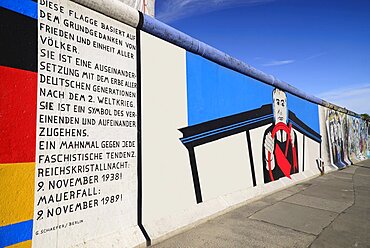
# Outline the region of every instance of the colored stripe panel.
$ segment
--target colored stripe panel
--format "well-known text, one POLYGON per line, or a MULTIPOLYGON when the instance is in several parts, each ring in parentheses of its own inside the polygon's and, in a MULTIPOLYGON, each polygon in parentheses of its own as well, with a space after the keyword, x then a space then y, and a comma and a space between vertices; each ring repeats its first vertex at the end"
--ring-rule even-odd
POLYGON ((4 226, 17 223, 23 221, 28 220, 33 218, 35 173, 35 163, 16 163, 14 164, 0 164, 0 210, 0 226, 4 226))
POLYGON ((37 12, 38 8, 37 6, 37 2, 36 2, 29 0, 2 0, 0 3, 0 7, 4 7, 5 8, 21 14, 32 18, 37 19, 37 12))
POLYGON ((32 246, 32 240, 29 240, 22 242, 8 246, 4 247, 7 248, 31 248, 32 246))
POLYGON ((32 234, 33 220, 30 220, 22 222, 6 226, 0 227, 0 247, 3 247, 8 246, 32 239, 32 234))
POLYGON ((246 121, 221 128, 203 133, 199 134, 189 137, 182 139, 180 139, 184 144, 187 143, 207 137, 221 133, 225 132, 245 126, 259 122, 265 120, 272 118, 272 115, 268 115, 259 118, 253 119, 246 121))
POLYGON ((0 60, 0 65, 15 68, 37 72, 37 56, 38 52, 37 47, 37 20, 9 10, 4 8, 0 8, 0 38, 1 36, 0 49, 1 53, 0 60))
POLYGON ((0 67, 0 114, 1 118, 0 123, 0 163, 34 162, 35 160, 36 132, 37 92, 37 73, 17 69, 1 66, 0 67))

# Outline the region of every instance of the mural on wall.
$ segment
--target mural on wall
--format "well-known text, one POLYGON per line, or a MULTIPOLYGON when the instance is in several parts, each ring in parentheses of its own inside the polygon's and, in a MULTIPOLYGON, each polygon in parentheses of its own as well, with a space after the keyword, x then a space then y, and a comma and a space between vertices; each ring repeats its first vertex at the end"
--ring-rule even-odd
POLYGON ((353 116, 349 117, 348 118, 348 132, 349 156, 351 160, 351 161, 356 162, 361 160, 359 156, 359 150, 358 146, 359 142, 359 122, 358 118, 352 117, 353 116))
POLYGON ((351 116, 348 116, 348 145, 349 143, 348 152, 350 157, 353 162, 361 161, 367 158, 367 153, 368 147, 367 143, 368 137, 367 125, 366 121, 363 120, 359 118, 351 116))
MULTIPOLYGON (((263 105, 261 108, 229 116, 180 129, 183 134, 183 138, 180 139, 189 152, 190 163, 192 172, 193 180, 197 203, 199 203, 203 201, 199 178, 197 161, 195 151, 195 147, 207 144, 217 140, 243 132, 247 132, 246 136, 248 144, 251 142, 248 130, 251 129, 266 125, 272 122, 272 110, 271 105, 263 105)), ((253 181, 253 186, 256 186, 256 177, 254 171, 253 160, 252 158, 251 163, 252 178, 249 179, 253 181)), ((247 147, 245 147, 245 153, 248 153, 247 147)))
POLYGON ((0 142, 0 207, 0 230, 0 247, 21 246, 33 247, 74 246, 103 235, 116 235, 117 230, 124 230, 128 238, 119 240, 136 245, 144 240, 138 218, 140 211, 138 200, 138 148, 138 97, 137 62, 138 38, 136 29, 70 1, 61 0, 51 4, 47 1, 5 1, 0 8, 0 35, 4 38, 0 49, 13 56, 0 56, 0 98, 4 100, 6 108, 0 110, 0 130, 3 137, 0 142))
POLYGON ((15 56, 0 56, 0 95, 5 107, 0 109, 2 139, 0 143, 0 206, 6 206, 0 210, 0 247, 21 246, 43 247, 84 245, 132 247, 160 236, 233 205, 323 172, 322 151, 336 163, 336 167, 345 166, 369 157, 370 126, 360 119, 321 107, 323 119, 320 123, 317 105, 185 51, 169 43, 165 46, 154 46, 154 41, 160 43, 164 41, 66 0, 60 0, 51 5, 46 1, 6 1, 12 8, 1 8, 0 37, 6 37, 1 44, 2 49, 15 56), (197 204, 220 196, 223 200, 206 202, 202 207, 194 203, 193 185, 197 204), (153 56, 148 50, 155 50, 158 56, 153 56), (145 41, 147 50, 141 50, 145 41))
POLYGON ((329 160, 328 162, 339 168, 343 168, 356 162, 364 160, 368 157, 368 124, 363 120, 357 117, 351 116, 331 109, 323 108, 322 107, 321 116, 324 116, 323 120, 325 124, 322 131, 326 133, 327 141, 323 149, 328 154, 329 160))
POLYGON ((368 122, 366 122, 367 130, 367 157, 370 158, 370 148, 369 150, 370 146, 370 123, 368 122))
POLYGON ((345 115, 333 110, 328 110, 326 120, 327 132, 329 143, 329 149, 331 152, 331 159, 332 163, 336 165, 337 167, 342 168, 352 163, 349 161, 347 154, 348 147, 347 142, 347 119, 345 115))
POLYGON ((0 1, 0 7, 0 49, 2 53, 0 57, 0 142, 0 247, 31 247, 33 224, 34 203, 35 155, 36 119, 37 77, 37 3, 30 1, 29 5, 34 6, 34 9, 25 6, 24 1, 0 1))
MULTIPOLYGON (((204 197, 202 188, 207 186, 202 181, 200 167, 208 165, 201 165, 199 161, 204 162, 197 151, 200 146, 204 149, 212 143, 223 142, 227 143, 227 137, 243 137, 245 146, 239 156, 241 157, 248 153, 249 161, 244 166, 249 167, 250 174, 244 179, 251 182, 251 187, 260 186, 284 178, 294 180, 293 175, 298 174, 305 171, 305 163, 309 164, 309 170, 314 169, 316 173, 320 171, 316 164, 316 159, 320 159, 320 150, 321 136, 318 132, 318 118, 311 118, 318 115, 318 106, 286 93, 279 89, 264 85, 253 79, 240 75, 234 75, 229 71, 208 61, 204 62, 192 55, 188 55, 187 67, 188 73, 188 104, 189 126, 179 129, 184 136, 180 139, 188 151, 197 204, 202 202, 204 197), (208 72, 206 75, 218 75, 210 81, 202 75, 197 75, 196 69, 200 67, 208 72), (248 94, 259 91, 259 98, 252 101, 248 94), (209 83, 214 85, 207 91, 200 88, 209 83), (315 156, 312 161, 308 161, 307 152, 315 156), (231 92, 240 86, 241 90, 234 95, 231 92), (291 109, 287 104, 292 100, 291 109), (240 97, 240 101, 235 102, 234 99, 240 97), (302 119, 296 116, 296 111, 302 119), (261 104, 257 108, 255 104, 261 104), (262 142, 262 146, 256 146, 262 142)), ((237 158, 231 158, 231 161, 237 162, 237 158)))
MULTIPOLYGON (((278 89, 273 89, 273 104, 268 104, 264 105, 260 108, 225 117, 179 129, 183 134, 181 140, 189 152, 190 163, 193 177, 193 180, 197 203, 203 202, 195 150, 195 147, 203 145, 234 135, 241 133, 245 133, 245 138, 248 145, 245 148, 245 153, 249 153, 251 172, 251 179, 253 186, 257 186, 258 176, 263 177, 263 183, 268 183, 279 179, 285 177, 292 179, 292 175, 304 171, 305 144, 311 139, 316 145, 316 151, 320 151, 321 135, 302 122, 293 112, 288 110, 286 93, 278 89), (263 140, 263 148, 254 153, 261 154, 258 158, 253 155, 253 150, 257 148, 253 144, 256 138, 263 140), (251 131, 260 127, 264 128, 264 132, 258 131, 260 137, 251 136, 251 131), (298 137, 297 132, 299 132, 301 138, 300 143, 304 146, 299 155, 298 151, 298 137), (260 165, 263 169, 263 175, 257 175, 256 171, 260 171, 255 167, 260 165), (300 154, 302 156, 300 170, 298 163, 300 154)), ((321 159, 318 155, 311 164, 315 164, 315 159, 321 159)), ((319 167, 316 171, 320 171, 319 167)))
POLYGON ((39 1, 38 36, 38 81, 36 153, 36 163, 34 215, 32 241, 34 246, 44 247, 52 243, 66 247, 75 246, 100 235, 113 236, 119 229, 132 236, 132 242, 140 242, 141 237, 138 219, 140 208, 136 200, 138 196, 138 131, 138 80, 137 56, 138 42, 136 29, 71 1, 60 0, 51 7, 44 1, 39 1), (59 30, 60 32, 50 34, 50 30, 59 30), (64 32, 70 35, 60 37, 64 32), (84 29, 76 29, 74 25, 84 29))
POLYGON ((367 152, 368 148, 367 144, 368 138, 367 129, 367 125, 366 121, 362 120, 361 119, 360 126, 360 152, 361 160, 363 160, 367 158, 367 152))
POLYGON ((292 127, 292 123, 288 123, 288 117, 287 98, 285 92, 278 89, 274 89, 273 94, 273 103, 274 123, 265 130, 264 137, 263 161, 264 181, 265 183, 276 180, 282 177, 286 177, 291 178, 290 175, 299 172, 298 165, 298 160, 297 137, 295 132, 292 127))

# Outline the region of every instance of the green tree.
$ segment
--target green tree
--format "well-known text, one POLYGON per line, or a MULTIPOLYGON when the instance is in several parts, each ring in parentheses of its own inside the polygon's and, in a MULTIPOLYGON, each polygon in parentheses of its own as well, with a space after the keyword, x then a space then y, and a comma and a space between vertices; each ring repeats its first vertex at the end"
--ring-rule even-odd
POLYGON ((366 113, 362 113, 364 114, 361 114, 362 119, 369 121, 370 121, 370 115, 366 113))

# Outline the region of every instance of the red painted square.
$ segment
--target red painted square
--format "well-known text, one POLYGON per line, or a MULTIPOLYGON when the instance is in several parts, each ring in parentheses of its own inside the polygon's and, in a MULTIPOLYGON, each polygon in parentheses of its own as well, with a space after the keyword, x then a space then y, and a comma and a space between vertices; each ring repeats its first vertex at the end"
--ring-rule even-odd
POLYGON ((36 134, 37 93, 37 73, 3 66, 0 66, 0 163, 31 162, 35 162, 36 134))

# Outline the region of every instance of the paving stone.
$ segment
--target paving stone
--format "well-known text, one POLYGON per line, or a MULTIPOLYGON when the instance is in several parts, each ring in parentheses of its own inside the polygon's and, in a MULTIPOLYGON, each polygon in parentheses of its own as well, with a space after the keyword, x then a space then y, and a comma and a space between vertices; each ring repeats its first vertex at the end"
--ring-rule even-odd
POLYGON ((347 167, 344 169, 340 171, 343 173, 354 174, 357 168, 356 166, 351 166, 347 167))
POLYGON ((245 205, 241 207, 227 213, 211 221, 215 221, 226 218, 237 219, 244 219, 249 217, 253 214, 260 210, 269 206, 273 203, 262 200, 260 200, 258 201, 252 202, 245 205))
POLYGON ((317 235, 327 226, 331 223, 337 215, 337 213, 325 210, 317 209, 284 202, 280 202, 258 212, 250 217, 250 218, 267 222, 290 228, 307 233, 317 235))
POLYGON ((313 185, 318 186, 318 185, 323 186, 327 186, 340 187, 349 188, 353 186, 353 180, 351 179, 352 180, 347 179, 343 180, 339 177, 334 175, 330 175, 333 173, 330 173, 330 174, 316 178, 310 181, 313 185))
POLYGON ((298 193, 310 187, 311 185, 312 187, 312 183, 304 182, 306 183, 300 183, 295 185, 291 187, 286 189, 286 190, 294 193, 298 193))
POLYGON ((354 194, 353 185, 344 186, 342 185, 335 186, 335 185, 315 185, 299 193, 302 194, 312 196, 324 199, 326 199, 348 203, 352 203, 354 200, 354 194))
POLYGON ((362 186, 366 187, 367 188, 369 187, 370 177, 370 175, 356 174, 354 177, 354 185, 355 187, 362 186))
POLYGON ((240 221, 226 219, 225 221, 217 225, 208 223, 180 235, 174 237, 164 242, 154 246, 157 248, 171 248, 176 247, 178 248, 211 247, 219 248, 230 247, 240 248, 251 247, 308 247, 316 237, 313 235, 307 234, 289 229, 251 219, 240 221))
POLYGON ((346 180, 352 180, 353 174, 354 173, 347 173, 347 170, 344 169, 344 170, 337 171, 330 173, 332 177, 338 178, 346 180))
POLYGON ((356 197, 354 205, 359 206, 361 206, 365 208, 370 208, 370 191, 368 189, 364 190, 356 188, 356 197))
POLYGON ((343 202, 326 199, 316 197, 307 195, 300 194, 296 194, 283 200, 283 201, 300 205, 305 206, 321 209, 335 212, 340 213, 352 205, 352 202, 343 202))
MULTIPOLYGON (((276 192, 263 198, 263 200, 267 202, 274 203, 278 202, 290 196, 295 194, 296 192, 291 190, 285 189, 284 190, 276 192)), ((294 187, 296 186, 291 186, 294 187)))
POLYGON ((311 247, 370 247, 370 217, 369 212, 364 212, 363 209, 354 206, 344 213, 338 216, 328 228, 326 228, 312 244, 311 247))

